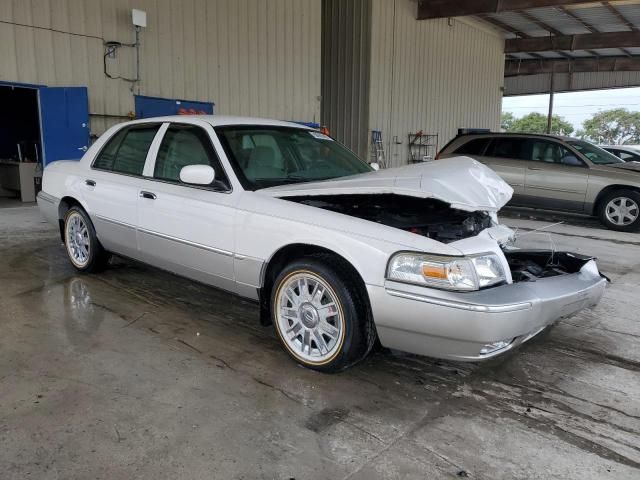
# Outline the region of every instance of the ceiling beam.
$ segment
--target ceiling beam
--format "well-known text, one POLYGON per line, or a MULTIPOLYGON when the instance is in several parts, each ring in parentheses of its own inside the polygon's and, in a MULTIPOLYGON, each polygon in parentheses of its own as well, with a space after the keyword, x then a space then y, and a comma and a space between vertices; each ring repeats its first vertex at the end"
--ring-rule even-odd
POLYGON ((612 14, 618 18, 618 20, 625 24, 629 29, 633 30, 637 29, 634 24, 629 21, 616 7, 609 2, 605 1, 603 3, 612 14))
POLYGON ((640 47, 640 31, 626 31, 624 32, 608 32, 568 35, 556 35, 552 36, 506 39, 505 42, 505 53, 524 53, 565 50, 566 51, 598 49, 609 48, 640 47))
MULTIPOLYGON (((532 38, 523 32, 521 32, 514 28, 498 20, 488 16, 484 15, 477 17, 482 20, 496 27, 505 32, 511 33, 521 38, 532 38)), ((530 56, 537 58, 544 58, 544 57, 535 53, 531 53, 530 56)), ((506 58, 512 58, 510 55, 506 58)))
MULTIPOLYGON (((583 19, 575 13, 570 10, 560 6, 560 10, 565 14, 577 21, 582 25, 588 30, 593 33, 600 33, 598 29, 593 25, 583 19)), ((621 51, 628 56, 632 55, 630 52, 623 48, 620 48, 621 51)), ((589 51, 592 55, 598 56, 597 52, 589 51)), ((607 7, 611 8, 610 6, 607 7)))
POLYGON ((509 77, 547 73, 607 72, 622 71, 640 71, 640 56, 626 57, 618 57, 581 58, 563 59, 545 59, 523 60, 507 60, 505 63, 505 71, 504 76, 509 77))
MULTIPOLYGON (((529 13, 525 11, 521 11, 517 13, 527 20, 535 24, 540 28, 549 32, 554 35, 558 36, 559 35, 564 35, 560 31, 540 20, 529 13)), ((568 54, 564 52, 556 52, 561 56, 565 58, 572 58, 573 56, 568 54)))
MULTIPOLYGON (((585 21, 575 13, 568 9, 563 6, 560 6, 559 10, 579 23, 585 27, 589 32, 594 33, 600 33, 596 28, 585 21)), ((598 53, 592 50, 587 50, 590 54, 596 57, 599 56, 598 53)), ((629 52, 624 51, 625 54, 629 55, 629 52)))
POLYGON ((419 0, 417 18, 418 20, 464 16, 513 11, 534 8, 554 6, 562 6, 579 4, 589 2, 584 0, 419 0))

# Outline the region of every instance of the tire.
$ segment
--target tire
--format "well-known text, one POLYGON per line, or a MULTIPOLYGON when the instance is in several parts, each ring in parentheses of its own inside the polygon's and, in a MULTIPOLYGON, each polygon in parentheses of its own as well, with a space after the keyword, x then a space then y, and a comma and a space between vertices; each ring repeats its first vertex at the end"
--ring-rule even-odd
POLYGON ((308 368, 327 373, 333 373, 347 368, 363 360, 374 346, 376 335, 365 287, 359 287, 362 282, 342 260, 327 254, 319 254, 293 261, 282 270, 275 280, 271 293, 270 307, 273 325, 285 350, 298 363, 308 368))
POLYGON ((627 232, 635 232, 640 230, 640 193, 633 190, 625 189, 617 189, 606 194, 599 203, 597 212, 600 222, 606 227, 613 230, 627 232))
POLYGON ((64 224, 64 242, 67 255, 74 268, 80 272, 90 273, 99 272, 105 268, 110 258, 110 254, 104 250, 97 238, 94 227, 87 213, 81 208, 77 206, 73 206, 65 213, 64 224))

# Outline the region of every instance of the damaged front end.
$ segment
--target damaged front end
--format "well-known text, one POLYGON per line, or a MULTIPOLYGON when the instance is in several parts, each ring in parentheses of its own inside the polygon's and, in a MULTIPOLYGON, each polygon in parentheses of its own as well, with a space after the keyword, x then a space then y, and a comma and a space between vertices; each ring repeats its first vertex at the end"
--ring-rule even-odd
POLYGON ((511 271, 512 277, 514 283, 525 282, 534 282, 540 279, 578 273, 586 264, 595 259, 592 257, 570 252, 560 252, 552 250, 527 250, 505 249, 504 253, 511 271))
POLYGON ((492 226, 492 218, 488 213, 480 211, 466 211, 454 208, 445 202, 432 198, 421 198, 392 194, 342 194, 338 195, 290 196, 284 199, 287 200, 343 214, 410 232, 444 243, 448 243, 475 236, 484 230, 492 226))

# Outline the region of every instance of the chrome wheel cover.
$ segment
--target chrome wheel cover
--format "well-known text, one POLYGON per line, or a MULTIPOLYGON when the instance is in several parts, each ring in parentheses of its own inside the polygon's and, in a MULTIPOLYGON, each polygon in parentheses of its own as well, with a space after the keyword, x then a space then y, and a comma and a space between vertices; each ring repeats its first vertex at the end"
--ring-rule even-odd
POLYGON ((331 287, 320 277, 310 272, 295 272, 286 277, 280 285, 276 294, 275 314, 278 332, 286 346, 294 356, 307 363, 320 364, 329 362, 341 349, 344 338, 344 322, 342 308, 337 296, 331 287))
POLYGON ((73 264, 80 268, 86 266, 89 261, 90 255, 90 242, 89 231, 84 219, 78 212, 73 212, 66 218, 65 229, 65 240, 68 255, 73 264))
POLYGON ((640 214, 640 210, 637 203, 633 199, 626 197, 618 197, 611 200, 605 207, 605 214, 608 221, 617 226, 627 226, 635 222, 640 214))

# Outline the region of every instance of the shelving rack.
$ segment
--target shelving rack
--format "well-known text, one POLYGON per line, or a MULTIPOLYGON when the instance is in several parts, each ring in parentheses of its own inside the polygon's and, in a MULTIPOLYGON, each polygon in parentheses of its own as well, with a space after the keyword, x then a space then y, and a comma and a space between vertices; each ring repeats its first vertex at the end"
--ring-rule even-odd
POLYGON ((409 156, 409 161, 415 163, 434 160, 436 153, 437 155, 438 139, 438 134, 427 134, 422 131, 408 134, 409 156))

